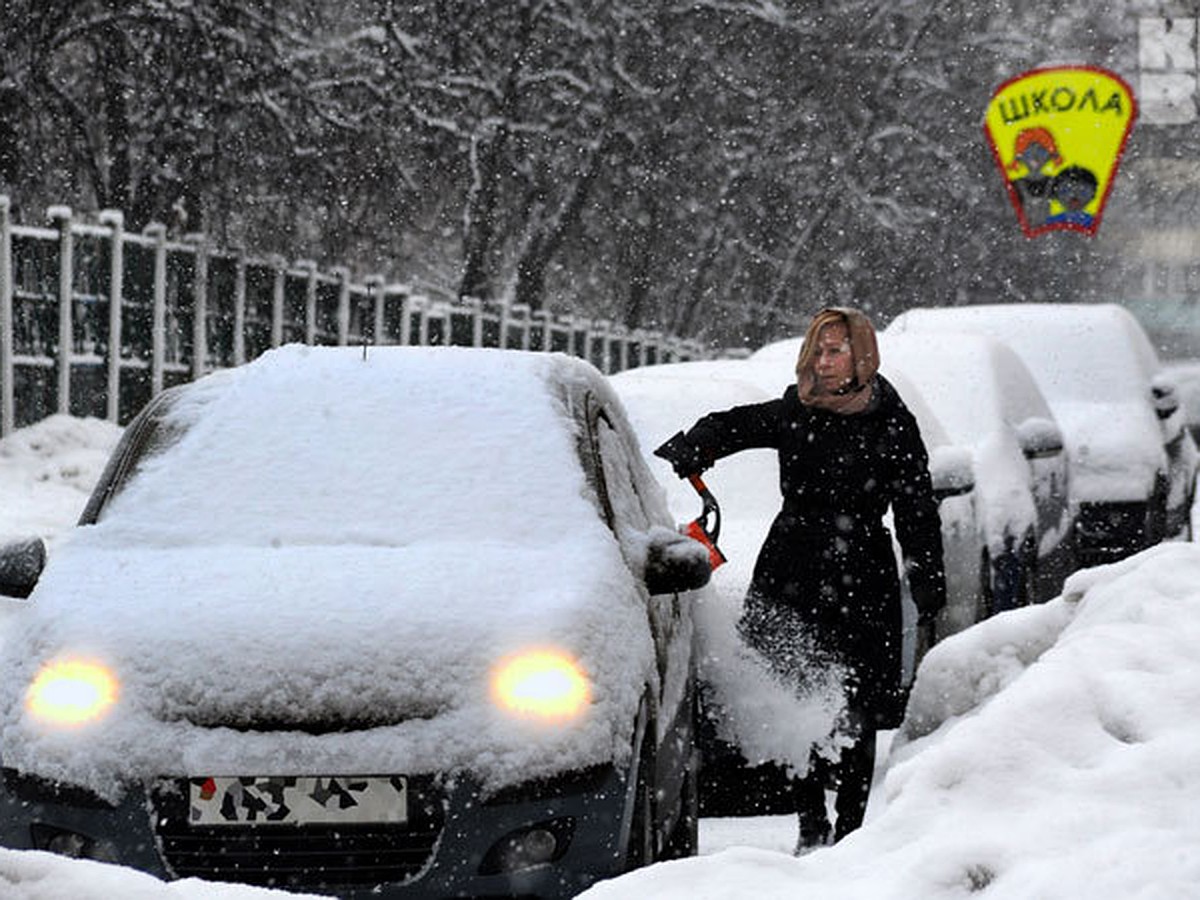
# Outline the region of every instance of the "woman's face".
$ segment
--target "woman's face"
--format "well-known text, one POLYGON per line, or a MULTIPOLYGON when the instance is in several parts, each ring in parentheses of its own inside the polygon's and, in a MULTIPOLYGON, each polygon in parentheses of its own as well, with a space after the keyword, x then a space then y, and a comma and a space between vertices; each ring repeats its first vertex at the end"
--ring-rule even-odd
POLYGON ((850 384, 854 377, 854 361, 849 339, 848 328, 841 322, 829 324, 823 327, 818 334, 814 368, 817 384, 822 392, 832 393, 842 389, 850 384))

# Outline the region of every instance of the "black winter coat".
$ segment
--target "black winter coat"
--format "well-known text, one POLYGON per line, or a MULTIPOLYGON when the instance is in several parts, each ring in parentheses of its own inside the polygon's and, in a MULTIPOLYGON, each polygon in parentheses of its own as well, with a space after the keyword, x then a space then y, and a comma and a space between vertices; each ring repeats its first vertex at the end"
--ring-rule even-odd
POLYGON ((757 557, 745 615, 771 622, 798 617, 817 646, 848 668, 850 707, 884 727, 894 726, 902 716, 901 667, 902 616, 897 565, 883 516, 890 505, 912 593, 922 617, 932 616, 946 603, 939 514, 929 475, 927 454, 916 421, 891 384, 876 375, 876 392, 869 407, 859 414, 844 415, 800 404, 794 384, 778 399, 706 415, 685 435, 695 472, 732 453, 751 448, 776 448, 783 504, 757 557))

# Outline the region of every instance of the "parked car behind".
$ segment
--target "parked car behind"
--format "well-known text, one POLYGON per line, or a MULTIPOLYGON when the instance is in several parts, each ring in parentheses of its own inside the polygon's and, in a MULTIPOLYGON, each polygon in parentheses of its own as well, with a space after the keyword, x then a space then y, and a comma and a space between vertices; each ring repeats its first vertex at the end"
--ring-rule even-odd
POLYGON ((879 336, 883 372, 891 378, 903 372, 933 409, 953 440, 972 448, 977 475, 976 490, 985 574, 981 587, 985 615, 1048 599, 1058 593, 1064 578, 1074 569, 1073 510, 1069 501, 1069 472, 1061 431, 1031 374, 1009 346, 980 334, 931 335, 918 333, 885 333, 879 336))
POLYGON ((1197 448, 1185 428, 1177 391, 1167 378, 1143 329, 1129 311, 1115 304, 1000 304, 914 309, 899 315, 886 332, 976 331, 1004 340, 1016 351, 1037 380, 1064 434, 1070 460, 1073 499, 1078 508, 1075 523, 1076 550, 1080 563, 1091 564, 1118 559, 1173 535, 1190 532, 1189 515, 1196 487, 1197 448))
POLYGON ((26 601, 5 603, 0 685, 3 781, 0 785, 0 845, 117 862, 163 877, 194 877, 371 897, 522 895, 571 897, 598 879, 657 859, 693 853, 696 842, 692 593, 710 578, 704 549, 677 534, 610 385, 587 363, 556 355, 427 348, 290 348, 159 395, 126 430, 77 527, 44 567, 24 544, 7 568, 10 594, 33 587, 26 601))

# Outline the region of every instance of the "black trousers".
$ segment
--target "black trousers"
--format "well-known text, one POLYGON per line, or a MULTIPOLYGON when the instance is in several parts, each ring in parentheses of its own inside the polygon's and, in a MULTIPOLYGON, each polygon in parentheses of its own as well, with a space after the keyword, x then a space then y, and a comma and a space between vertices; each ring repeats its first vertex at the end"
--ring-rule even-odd
POLYGON ((856 742, 843 749, 836 764, 814 755, 808 774, 804 778, 793 780, 793 794, 799 819, 801 845, 823 844, 831 831, 826 810, 825 791, 828 785, 836 790, 836 822, 832 832, 835 840, 839 840, 862 825, 874 771, 876 735, 874 728, 864 724, 860 728, 856 742))

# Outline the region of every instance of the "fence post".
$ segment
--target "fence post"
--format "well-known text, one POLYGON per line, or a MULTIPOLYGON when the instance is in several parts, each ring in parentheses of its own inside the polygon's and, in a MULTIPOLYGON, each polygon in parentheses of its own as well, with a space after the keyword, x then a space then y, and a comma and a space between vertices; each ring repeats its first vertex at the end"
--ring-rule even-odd
POLYGON ((107 209, 100 212, 99 221, 111 228, 110 245, 109 329, 107 368, 106 420, 115 423, 119 422, 122 331, 124 218, 121 210, 107 209))
POLYGON ((382 345, 384 341, 384 318, 385 302, 384 291, 385 279, 381 274, 373 274, 363 279, 368 291, 368 297, 373 300, 372 319, 372 344, 376 346, 382 345))
POLYGON ((164 384, 165 352, 165 324, 167 272, 166 261, 166 228, 164 224, 155 222, 146 225, 142 232, 156 241, 153 289, 152 324, 151 337, 151 397, 157 396, 163 390, 164 384))
POLYGON ((337 323, 337 346, 346 346, 348 342, 350 319, 350 301, 351 297, 349 268, 342 266, 332 268, 332 272, 338 280, 339 289, 338 294, 337 323))
POLYGON ((305 259, 296 262, 296 267, 307 273, 305 300, 305 332, 304 343, 310 347, 316 344, 316 308, 317 286, 317 265, 315 261, 305 259))
POLYGON ((14 344, 13 299, 10 219, 10 198, 6 195, 0 195, 0 438, 7 436, 15 429, 14 370, 13 358, 14 344))
POLYGON ((270 344, 272 348, 277 348, 282 344, 286 269, 286 261, 280 255, 274 255, 269 259, 274 271, 271 334, 270 344))
POLYGON ((193 380, 201 378, 207 371, 207 300, 208 274, 208 250, 206 236, 202 233, 187 235, 187 240, 194 245, 195 264, 193 271, 193 345, 192 376, 193 380))
POLYGON ((484 317, 484 311, 485 305, 483 301, 477 298, 469 298, 468 302, 471 310, 472 320, 472 337, 471 346, 475 348, 479 348, 483 346, 484 317))
POLYGON ((236 367, 245 363, 245 330, 246 282, 247 260, 245 247, 238 247, 235 266, 233 309, 233 362, 236 367))
POLYGON ((59 300, 57 370, 57 411, 62 414, 70 414, 70 366, 73 341, 73 251, 72 210, 65 206, 52 206, 47 211, 50 218, 55 221, 60 232, 59 249, 59 300))
MULTIPOLYGON (((410 293, 405 296, 402 307, 402 316, 399 340, 402 345, 408 346, 414 344, 412 329, 412 320, 415 310, 421 309, 421 302, 410 293)), ((417 339, 420 339, 419 333, 417 339)))

